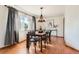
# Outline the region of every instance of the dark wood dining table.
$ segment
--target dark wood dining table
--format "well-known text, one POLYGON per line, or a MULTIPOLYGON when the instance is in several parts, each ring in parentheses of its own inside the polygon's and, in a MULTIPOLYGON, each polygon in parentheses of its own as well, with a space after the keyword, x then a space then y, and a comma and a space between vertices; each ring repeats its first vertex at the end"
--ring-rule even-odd
POLYGON ((34 33, 41 38, 40 40, 41 44, 41 51, 42 53, 42 36, 45 36, 46 33, 44 32, 40 33, 37 31, 34 33))

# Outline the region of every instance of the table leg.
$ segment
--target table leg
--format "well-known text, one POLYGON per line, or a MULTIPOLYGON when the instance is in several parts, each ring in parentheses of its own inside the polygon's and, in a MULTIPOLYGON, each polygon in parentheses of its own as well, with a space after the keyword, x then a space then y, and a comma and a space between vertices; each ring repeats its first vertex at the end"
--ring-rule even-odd
POLYGON ((42 51, 42 35, 41 37, 41 53, 42 51))
POLYGON ((51 43, 51 34, 49 34, 49 43, 51 43))

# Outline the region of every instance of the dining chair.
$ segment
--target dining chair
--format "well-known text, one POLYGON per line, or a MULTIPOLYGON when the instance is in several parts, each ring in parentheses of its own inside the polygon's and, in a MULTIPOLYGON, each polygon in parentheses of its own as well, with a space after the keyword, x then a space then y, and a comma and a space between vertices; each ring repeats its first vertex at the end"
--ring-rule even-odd
POLYGON ((46 49, 46 44, 48 44, 48 40, 49 32, 44 32, 47 33, 43 36, 42 37, 42 41, 44 41, 44 45, 46 49))
POLYGON ((28 32, 27 37, 27 48, 29 53, 29 49, 32 42, 33 43, 35 48, 35 52, 36 54, 36 50, 37 42, 41 39, 39 37, 35 35, 35 32, 28 32))
POLYGON ((48 39, 49 37, 49 43, 51 43, 51 34, 52 30, 49 30, 48 39))

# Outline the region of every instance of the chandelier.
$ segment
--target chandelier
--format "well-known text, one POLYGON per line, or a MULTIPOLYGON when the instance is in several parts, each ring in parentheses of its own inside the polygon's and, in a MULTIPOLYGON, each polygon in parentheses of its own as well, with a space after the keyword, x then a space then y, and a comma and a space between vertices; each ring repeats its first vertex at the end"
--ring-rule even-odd
POLYGON ((42 14, 42 11, 43 7, 39 8, 41 9, 41 13, 40 18, 38 21, 39 22, 45 22, 44 18, 42 14))

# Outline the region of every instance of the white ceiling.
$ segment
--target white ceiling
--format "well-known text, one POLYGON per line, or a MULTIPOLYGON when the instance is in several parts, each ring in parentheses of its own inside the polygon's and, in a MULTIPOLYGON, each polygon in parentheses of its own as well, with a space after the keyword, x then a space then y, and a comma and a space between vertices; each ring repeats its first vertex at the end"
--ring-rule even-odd
POLYGON ((39 16, 40 16, 41 13, 40 8, 41 7, 45 8, 43 10, 43 14, 45 17, 58 16, 63 16, 64 15, 65 7, 64 5, 17 5, 17 7, 23 10, 25 10, 23 11, 32 15, 39 16))

